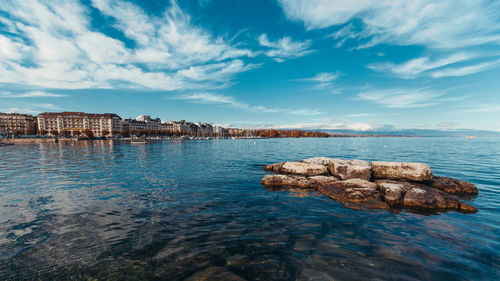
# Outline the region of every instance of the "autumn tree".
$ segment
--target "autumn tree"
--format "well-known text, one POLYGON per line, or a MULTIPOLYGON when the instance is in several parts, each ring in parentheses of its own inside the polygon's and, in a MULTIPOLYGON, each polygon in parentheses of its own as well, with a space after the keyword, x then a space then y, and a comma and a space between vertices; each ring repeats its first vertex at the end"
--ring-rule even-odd
POLYGON ((91 140, 94 139, 94 135, 92 131, 88 129, 84 130, 83 132, 87 138, 91 140))

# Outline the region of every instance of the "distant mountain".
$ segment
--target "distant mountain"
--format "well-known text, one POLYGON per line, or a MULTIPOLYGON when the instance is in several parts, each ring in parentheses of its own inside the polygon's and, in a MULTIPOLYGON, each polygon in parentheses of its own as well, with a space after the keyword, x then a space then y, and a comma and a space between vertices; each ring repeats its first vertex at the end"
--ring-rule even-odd
POLYGON ((357 135, 378 135, 401 136, 409 136, 432 137, 463 137, 467 136, 486 137, 500 137, 500 132, 481 130, 464 129, 448 130, 417 129, 403 129, 401 130, 379 130, 365 131, 343 130, 320 130, 323 132, 334 134, 357 135))

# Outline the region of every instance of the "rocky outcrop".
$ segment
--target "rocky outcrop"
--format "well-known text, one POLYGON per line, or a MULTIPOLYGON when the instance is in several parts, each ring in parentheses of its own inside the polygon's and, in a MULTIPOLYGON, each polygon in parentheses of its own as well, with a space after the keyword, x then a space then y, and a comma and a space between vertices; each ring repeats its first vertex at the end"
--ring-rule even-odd
POLYGON ((366 161, 360 160, 351 160, 335 159, 331 159, 328 165, 328 169, 331 174, 332 175, 342 180, 355 179, 362 179, 368 181, 371 179, 371 170, 370 163, 366 161))
POLYGON ((316 157, 297 162, 285 162, 267 165, 264 170, 279 173, 264 176, 261 182, 264 186, 282 186, 317 189, 321 193, 352 209, 377 209, 400 208, 417 209, 429 211, 456 211, 464 213, 473 213, 478 212, 476 208, 459 200, 454 194, 477 194, 477 188, 471 183, 446 177, 434 177, 428 165, 421 163, 375 162, 369 163, 362 160, 346 160, 321 157, 316 157), (369 180, 373 178, 377 179, 373 182, 369 180))
POLYGON ((270 171, 279 173, 290 174, 296 174, 308 176, 328 175, 328 169, 323 165, 299 162, 283 162, 269 165, 268 164, 265 168, 266 171, 270 171))
POLYGON ((433 177, 430 167, 426 164, 422 163, 406 163, 396 162, 374 161, 372 165, 373 174, 376 179, 386 179, 403 180, 420 181, 431 180, 433 177))
POLYGON ((448 177, 435 177, 431 180, 424 182, 428 185, 433 187, 444 191, 449 193, 461 195, 464 194, 470 194, 477 195, 478 191, 475 185, 471 183, 466 181, 458 180, 448 177))

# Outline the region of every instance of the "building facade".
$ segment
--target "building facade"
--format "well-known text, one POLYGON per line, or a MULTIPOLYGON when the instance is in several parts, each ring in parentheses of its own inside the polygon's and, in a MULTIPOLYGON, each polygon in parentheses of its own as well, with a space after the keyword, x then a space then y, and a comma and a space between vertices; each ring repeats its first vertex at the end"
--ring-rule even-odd
POLYGON ((74 136, 82 134, 84 130, 90 130, 96 136, 101 137, 107 135, 119 135, 122 131, 122 119, 118 115, 110 113, 99 114, 95 114, 80 112, 63 112, 59 113, 51 112, 46 112, 37 116, 37 123, 39 132, 53 134, 74 136))
POLYGON ((10 113, 0 113, 0 133, 6 133, 23 134, 28 135, 36 134, 36 118, 33 116, 28 114, 10 113))

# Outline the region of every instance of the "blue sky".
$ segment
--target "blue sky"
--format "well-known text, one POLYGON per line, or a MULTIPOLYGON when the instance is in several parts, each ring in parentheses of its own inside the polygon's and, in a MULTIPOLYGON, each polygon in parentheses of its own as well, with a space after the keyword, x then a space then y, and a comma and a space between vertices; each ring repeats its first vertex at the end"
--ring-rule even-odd
POLYGON ((417 0, 413 1, 263 0, 117 1, 111 0, 53 1, 31 0, 7 0, 0 7, 0 111, 32 113, 51 111, 114 112, 125 118, 145 114, 159 117, 166 121, 182 119, 245 127, 372 130, 377 129, 482 129, 500 131, 500 2, 468 0, 458 1, 417 0))

